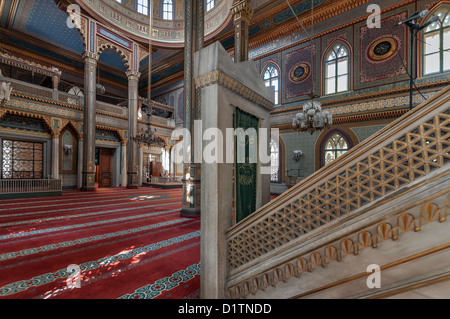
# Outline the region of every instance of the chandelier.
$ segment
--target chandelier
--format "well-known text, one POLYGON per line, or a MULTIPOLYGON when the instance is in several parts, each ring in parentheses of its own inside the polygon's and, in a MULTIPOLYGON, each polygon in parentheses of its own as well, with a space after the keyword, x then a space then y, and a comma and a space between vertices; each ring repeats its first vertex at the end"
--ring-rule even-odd
POLYGON ((141 146, 152 147, 159 147, 164 148, 166 144, 164 139, 161 137, 155 135, 156 131, 156 129, 151 130, 150 125, 150 116, 148 119, 147 125, 147 129, 138 135, 130 138, 137 143, 141 148, 141 146))
POLYGON ((313 94, 310 94, 310 101, 306 102, 303 106, 303 110, 295 115, 293 122, 293 127, 296 131, 303 132, 310 132, 312 135, 315 131, 319 131, 332 125, 332 118, 331 114, 327 111, 322 111, 321 103, 313 100, 317 96, 313 94))

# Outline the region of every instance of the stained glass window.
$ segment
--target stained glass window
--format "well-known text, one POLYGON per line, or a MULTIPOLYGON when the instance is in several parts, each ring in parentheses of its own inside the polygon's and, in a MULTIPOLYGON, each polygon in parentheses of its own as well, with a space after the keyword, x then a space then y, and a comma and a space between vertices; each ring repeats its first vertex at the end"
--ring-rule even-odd
POLYGON ((349 150, 349 145, 347 141, 344 137, 344 136, 337 132, 333 134, 325 141, 324 153, 324 157, 323 161, 324 165, 326 165, 345 153, 349 150))
POLYGON ((423 32, 423 71, 424 75, 444 72, 450 70, 450 7, 444 7, 436 12, 434 15, 438 16, 439 20, 429 25, 423 32))
POLYGON ((43 143, 35 142, 29 142, 10 140, 3 140, 2 147, 3 152, 2 165, 2 179, 43 179, 43 143))

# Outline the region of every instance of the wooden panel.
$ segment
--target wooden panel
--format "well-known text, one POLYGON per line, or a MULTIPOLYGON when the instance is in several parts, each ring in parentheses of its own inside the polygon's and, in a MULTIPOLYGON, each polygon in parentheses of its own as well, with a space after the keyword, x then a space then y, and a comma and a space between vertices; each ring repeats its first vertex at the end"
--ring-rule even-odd
POLYGON ((111 187, 112 185, 112 158, 115 150, 111 149, 102 148, 98 150, 100 151, 99 158, 99 187, 111 187))
POLYGON ((152 162, 152 176, 162 176, 163 170, 162 163, 160 162, 152 162))

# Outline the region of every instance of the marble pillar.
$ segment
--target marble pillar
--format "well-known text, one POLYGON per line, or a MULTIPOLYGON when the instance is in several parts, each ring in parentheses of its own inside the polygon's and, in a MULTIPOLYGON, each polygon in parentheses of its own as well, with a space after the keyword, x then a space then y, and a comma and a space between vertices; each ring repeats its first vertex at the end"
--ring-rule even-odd
POLYGON ((190 0, 185 2, 185 23, 184 82, 185 87, 184 94, 184 108, 185 112, 184 125, 191 133, 191 158, 190 163, 184 163, 183 168, 183 195, 181 215, 191 217, 200 216, 201 171, 201 163, 194 163, 194 142, 195 138, 194 127, 194 121, 201 118, 200 99, 199 91, 195 89, 195 84, 193 78, 193 61, 195 53, 204 47, 204 1, 190 0))
POLYGON ((137 134, 137 129, 138 121, 137 123, 138 101, 138 83, 140 75, 139 71, 132 70, 128 70, 126 74, 128 78, 128 131, 129 137, 127 150, 128 154, 127 161, 127 188, 136 188, 139 186, 138 181, 138 145, 134 139, 137 134))
POLYGON ((88 51, 86 51, 82 56, 85 62, 84 77, 84 94, 85 102, 84 109, 83 132, 83 159, 82 182, 81 190, 87 191, 96 189, 95 182, 95 143, 96 121, 95 117, 96 115, 96 72, 98 56, 88 51))
POLYGON ((81 135, 78 139, 78 152, 77 157, 78 155, 77 162, 77 186, 80 190, 82 187, 82 181, 83 161, 83 138, 81 135))
POLYGON ((55 179, 59 179, 59 134, 54 134, 52 137, 52 178, 55 179))
POLYGON ((121 186, 123 187, 127 186, 127 144, 128 143, 124 142, 122 144, 122 155, 121 153, 122 159, 122 167, 121 169, 122 173, 121 186))
POLYGON ((231 12, 233 17, 233 21, 235 32, 234 62, 237 63, 241 62, 248 61, 249 37, 249 26, 250 20, 253 15, 253 11, 249 4, 249 0, 238 0, 232 5, 231 12))

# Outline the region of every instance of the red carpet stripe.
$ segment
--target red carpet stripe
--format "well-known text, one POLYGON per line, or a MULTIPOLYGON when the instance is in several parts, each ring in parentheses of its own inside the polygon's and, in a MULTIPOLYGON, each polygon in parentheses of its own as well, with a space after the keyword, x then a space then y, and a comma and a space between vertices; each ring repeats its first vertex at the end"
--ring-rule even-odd
MULTIPOLYGON (((81 192, 77 190, 64 190, 63 195, 44 198, 12 199, 3 201, 0 210, 0 298, 118 298, 147 285, 171 278, 177 273, 185 271, 190 266, 198 264, 200 259, 199 240, 200 222, 198 218, 181 218, 178 212, 181 208, 181 189, 161 189, 150 187, 144 187, 136 189, 116 188, 98 190, 94 192, 81 192), (82 270, 81 289, 68 289, 66 282, 68 275, 67 266, 71 264, 79 264, 82 270)), ((190 279, 169 289, 162 290, 156 298, 199 298, 199 276, 194 276, 190 279)))

